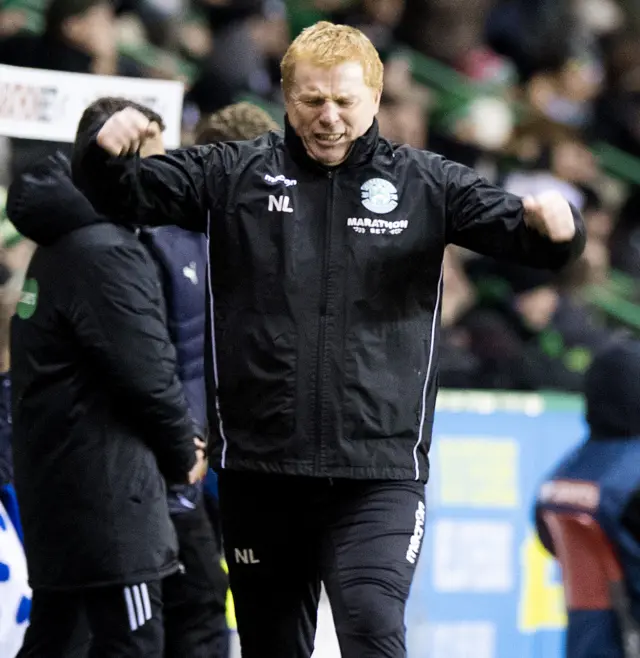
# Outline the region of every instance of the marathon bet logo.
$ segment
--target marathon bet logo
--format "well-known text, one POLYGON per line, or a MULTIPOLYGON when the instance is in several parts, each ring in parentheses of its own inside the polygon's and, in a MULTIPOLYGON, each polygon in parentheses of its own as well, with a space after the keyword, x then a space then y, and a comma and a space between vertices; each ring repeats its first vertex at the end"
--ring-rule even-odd
POLYGON ((408 220, 402 220, 392 221, 375 218, 363 218, 351 217, 347 219, 347 226, 351 227, 356 233, 367 233, 381 235, 385 234, 396 235, 401 233, 408 227, 408 220))
POLYGON ((32 317, 36 310, 38 297, 38 283, 36 279, 29 278, 25 280, 18 304, 17 303, 16 312, 21 319, 26 320, 32 317))
POLYGON ((409 546, 407 550, 406 557, 407 561, 412 564, 415 564, 417 558, 420 550, 421 541, 424 534, 424 526, 426 514, 424 502, 423 501, 419 501, 415 514, 415 525, 413 534, 410 540, 409 546))

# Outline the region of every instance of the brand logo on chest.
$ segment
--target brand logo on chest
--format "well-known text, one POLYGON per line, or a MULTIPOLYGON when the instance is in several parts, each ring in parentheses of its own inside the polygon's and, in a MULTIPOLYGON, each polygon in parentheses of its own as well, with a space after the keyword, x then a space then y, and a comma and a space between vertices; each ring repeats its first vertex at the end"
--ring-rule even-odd
POLYGON ((372 213, 379 214, 385 214, 394 210, 398 205, 398 192, 394 185, 388 181, 380 178, 374 178, 365 182, 361 187, 361 201, 363 206, 372 213))

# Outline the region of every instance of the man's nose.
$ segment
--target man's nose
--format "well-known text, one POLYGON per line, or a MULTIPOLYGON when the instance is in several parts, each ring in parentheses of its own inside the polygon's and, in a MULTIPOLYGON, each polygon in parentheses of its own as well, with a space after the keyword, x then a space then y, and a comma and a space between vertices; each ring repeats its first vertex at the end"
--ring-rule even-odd
POLYGON ((321 124, 325 127, 330 127, 334 125, 338 122, 339 118, 339 112, 337 107, 335 103, 331 102, 326 102, 323 106, 321 115, 320 116, 320 120, 321 124))

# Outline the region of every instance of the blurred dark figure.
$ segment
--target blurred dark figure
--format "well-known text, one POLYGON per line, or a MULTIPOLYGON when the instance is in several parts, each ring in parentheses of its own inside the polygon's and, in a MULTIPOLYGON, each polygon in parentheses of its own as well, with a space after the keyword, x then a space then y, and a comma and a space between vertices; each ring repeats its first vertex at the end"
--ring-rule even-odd
POLYGON ((588 309, 561 286, 562 278, 550 272, 539 271, 513 264, 504 264, 488 259, 475 259, 467 264, 467 274, 483 290, 484 303, 467 314, 458 324, 468 333, 472 353, 482 362, 480 387, 520 390, 541 390, 583 391, 584 374, 591 362, 593 355, 609 339, 609 331, 599 325, 588 309))
POLYGON ((348 4, 331 15, 331 21, 356 27, 365 33, 377 48, 381 55, 385 55, 392 50, 395 40, 395 30, 403 15, 406 0, 359 0, 348 4))
POLYGON ((418 51, 453 66, 464 53, 484 44, 484 24, 487 13, 493 4, 493 0, 413 0, 406 0, 405 9, 396 31, 396 38, 418 51))
POLYGON ((610 240, 611 260, 612 267, 636 278, 640 278, 640 188, 634 187, 620 210, 617 222, 611 234, 610 240))
POLYGON ((633 634, 637 637, 640 614, 640 471, 637 466, 640 455, 640 342, 624 338, 613 340, 598 353, 586 377, 586 418, 588 425, 588 439, 563 459, 540 487, 536 508, 536 523, 540 539, 547 549, 558 558, 562 568, 568 612, 566 658, 621 658, 635 654, 623 651, 623 646, 633 634))
POLYGON ((487 42, 496 52, 509 58, 516 64, 521 80, 527 80, 537 72, 558 69, 568 60, 572 52, 572 39, 576 21, 571 3, 559 3, 555 0, 500 0, 487 16, 486 31, 487 42))
POLYGON ((637 34, 624 32, 616 35, 607 41, 606 56, 606 84, 596 104, 595 116, 592 128, 592 138, 610 143, 616 147, 625 151, 636 157, 640 157, 640 44, 637 34))

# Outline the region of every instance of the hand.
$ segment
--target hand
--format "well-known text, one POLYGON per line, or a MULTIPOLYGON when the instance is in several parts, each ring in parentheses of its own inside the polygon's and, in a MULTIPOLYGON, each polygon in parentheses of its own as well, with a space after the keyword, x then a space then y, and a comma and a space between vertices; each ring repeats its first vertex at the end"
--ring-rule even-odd
POLYGON ((525 213, 524 218, 527 226, 546 236, 554 243, 570 242, 575 234, 575 226, 572 212, 569 204, 559 192, 552 191, 542 193, 535 197, 528 196, 523 199, 523 204, 525 213))
POLYGON ((208 468, 208 461, 205 455, 206 444, 199 438, 195 436, 194 443, 196 447, 196 462, 189 473, 188 480, 190 484, 194 484, 205 478, 208 468))
POLYGON ((136 109, 129 107, 112 115, 106 122, 98 133, 97 142, 99 146, 114 156, 127 155, 132 155, 149 139, 157 139, 161 132, 157 123, 151 121, 136 109))

